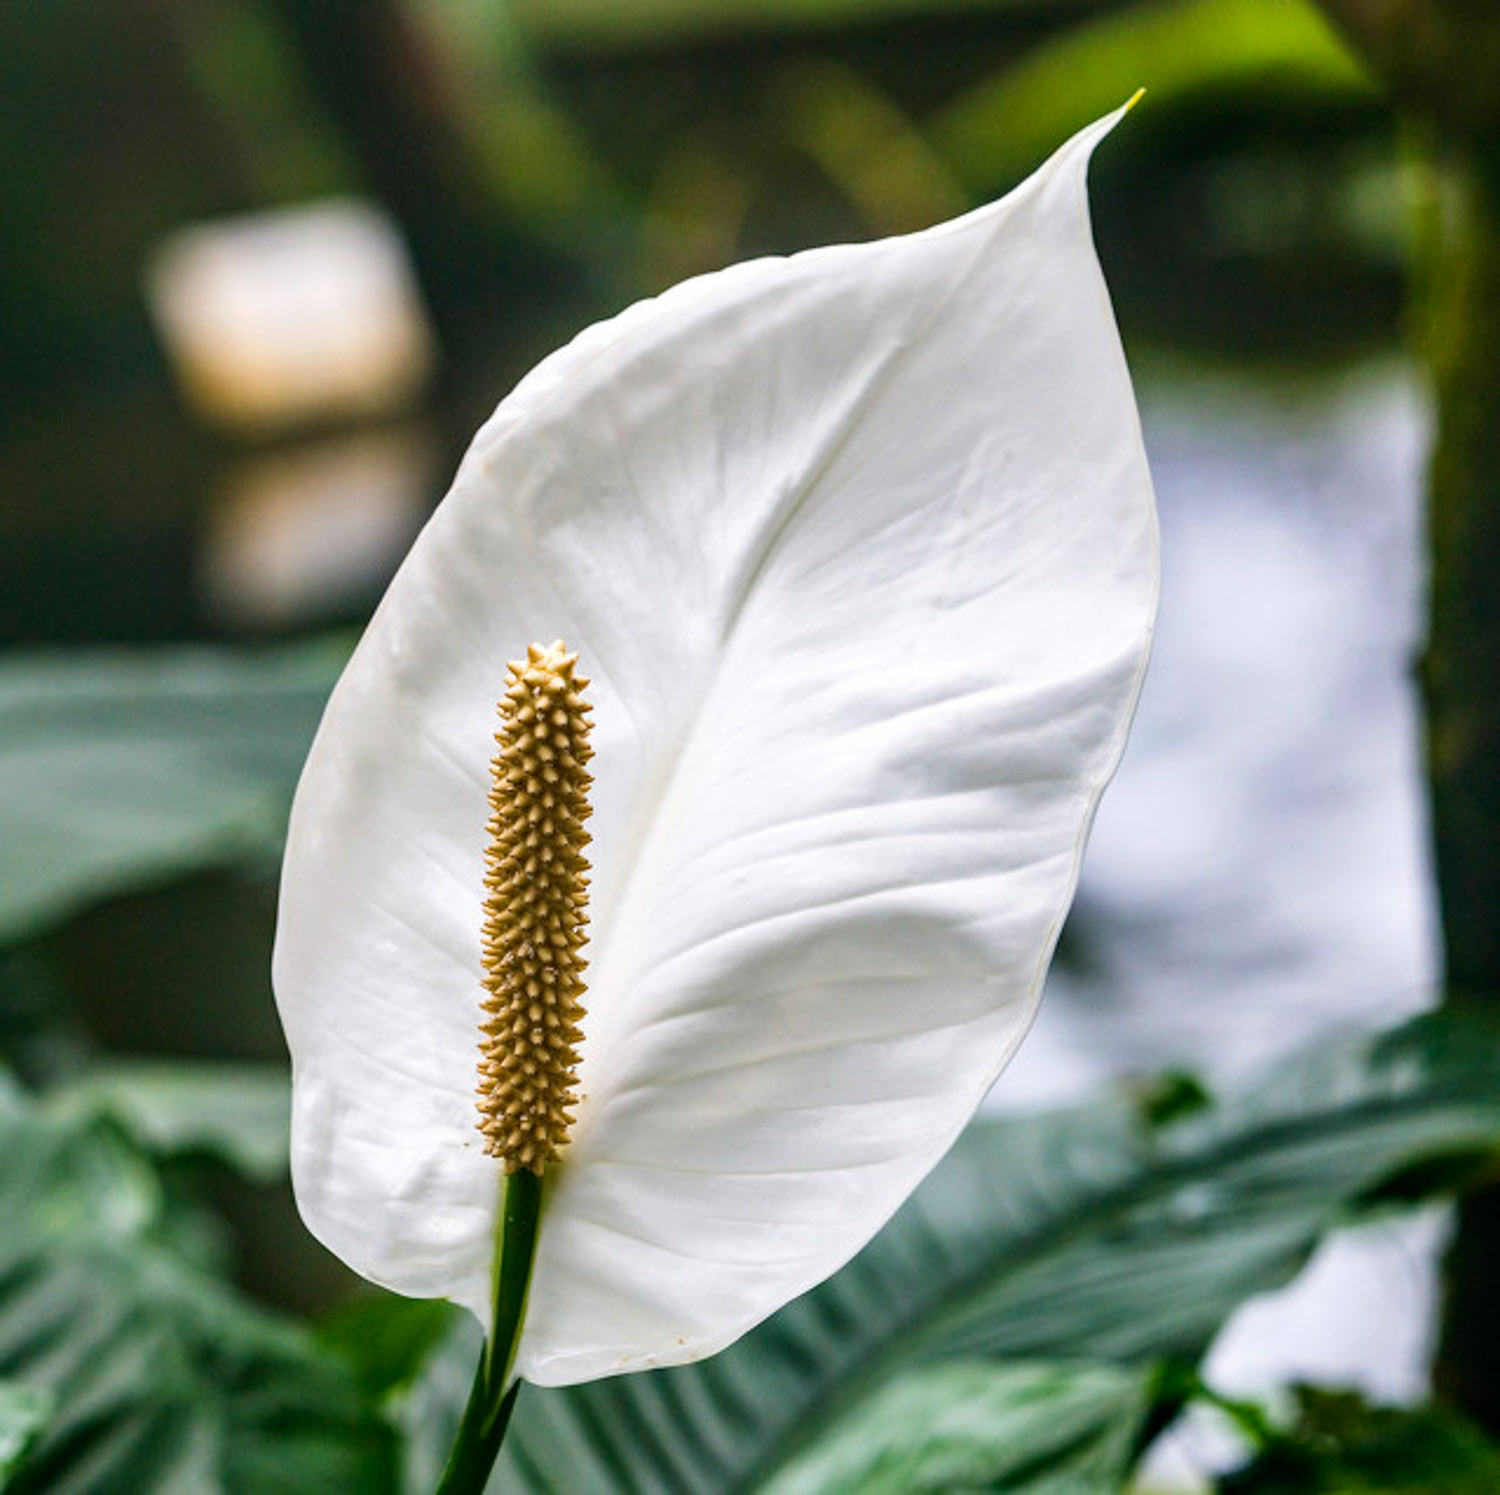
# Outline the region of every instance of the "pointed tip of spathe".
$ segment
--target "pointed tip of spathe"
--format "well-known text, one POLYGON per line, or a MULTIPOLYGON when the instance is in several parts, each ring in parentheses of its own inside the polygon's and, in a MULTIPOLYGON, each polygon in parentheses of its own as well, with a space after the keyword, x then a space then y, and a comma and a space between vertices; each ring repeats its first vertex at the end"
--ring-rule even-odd
POLYGON ((1072 162, 1076 165, 1086 165, 1097 147, 1136 106, 1147 90, 1143 87, 1137 89, 1120 105, 1110 112, 1081 127, 1053 153, 1051 157, 1028 181, 1039 181, 1065 162, 1072 162))
POLYGON ((1127 115, 1131 114, 1147 92, 1147 88, 1143 86, 1137 88, 1120 106, 1079 131, 1074 139, 1087 139, 1090 144, 1090 149, 1112 131, 1127 115))

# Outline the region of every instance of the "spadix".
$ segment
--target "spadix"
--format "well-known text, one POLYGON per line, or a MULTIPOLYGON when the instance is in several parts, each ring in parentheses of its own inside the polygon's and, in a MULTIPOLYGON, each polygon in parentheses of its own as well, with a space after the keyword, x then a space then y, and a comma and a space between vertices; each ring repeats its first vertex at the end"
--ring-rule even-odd
POLYGON ((537 1174, 559 1156, 571 1123, 581 1031, 588 864, 581 855, 590 838, 582 824, 588 817, 589 709, 580 693, 587 685, 560 641, 549 647, 531 645, 526 661, 509 664, 511 679, 499 706, 502 723, 492 764, 482 943, 484 997, 478 1099, 486 1148, 508 1174, 524 1167, 537 1174))

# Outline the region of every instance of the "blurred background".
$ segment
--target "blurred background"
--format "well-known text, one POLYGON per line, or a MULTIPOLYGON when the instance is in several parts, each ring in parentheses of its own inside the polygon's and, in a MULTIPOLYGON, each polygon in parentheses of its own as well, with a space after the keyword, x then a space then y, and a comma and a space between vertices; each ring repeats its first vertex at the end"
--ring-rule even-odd
MULTIPOLYGON (((268 983, 278 841, 289 790, 337 665, 485 415, 528 366, 588 322, 686 276, 749 256, 914 229, 1006 191, 1079 126, 1146 86, 1147 98, 1098 153, 1092 175, 1096 235, 1135 376, 1161 504, 1166 567, 1159 644, 1127 763, 1105 805, 1042 1021, 994 1104, 1034 1108, 1177 1065, 1229 1083, 1337 1024, 1392 1019, 1432 1002, 1437 961, 1412 665, 1422 629, 1421 487, 1430 420, 1420 379, 1403 352, 1403 308, 1422 196, 1389 105, 1312 5, 1299 0, 621 0, 23 0, 0 7, 0 812, 0 1032, 17 1073, 40 1084, 107 1062, 146 1106, 162 1059, 285 1062, 268 983)), ((1234 1321, 1212 1364, 1227 1389, 1253 1391, 1298 1373, 1406 1399, 1425 1389, 1437 1219, 1336 1244, 1298 1295, 1234 1321)), ((225 1188, 241 1281, 280 1304, 311 1309, 345 1291, 341 1270, 300 1233, 281 1183, 225 1188)))

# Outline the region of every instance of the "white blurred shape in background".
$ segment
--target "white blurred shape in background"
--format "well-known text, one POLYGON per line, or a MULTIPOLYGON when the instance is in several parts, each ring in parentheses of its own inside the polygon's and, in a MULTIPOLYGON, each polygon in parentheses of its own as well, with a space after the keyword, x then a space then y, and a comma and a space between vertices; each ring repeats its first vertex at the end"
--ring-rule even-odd
POLYGON ((412 422, 370 429, 241 458, 231 467, 207 516, 199 551, 198 586, 205 613, 215 623, 237 628, 285 629, 364 610, 405 554, 430 509, 429 494, 436 480, 435 446, 423 424, 412 422))
POLYGON ((206 421, 239 434, 268 434, 312 424, 388 415, 409 407, 421 390, 434 363, 434 343, 402 240, 389 220, 374 207, 353 200, 282 209, 183 229, 164 242, 153 257, 145 279, 149 305, 188 404, 206 421))

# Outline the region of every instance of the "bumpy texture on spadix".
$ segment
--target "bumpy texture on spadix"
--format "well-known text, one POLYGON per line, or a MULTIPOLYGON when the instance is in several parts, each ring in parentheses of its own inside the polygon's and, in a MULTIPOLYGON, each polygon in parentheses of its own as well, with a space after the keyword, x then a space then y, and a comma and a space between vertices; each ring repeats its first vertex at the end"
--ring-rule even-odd
POLYGON ((474 1125, 475 1008, 483 919, 486 802, 499 681, 521 643, 560 635, 587 663, 593 719, 589 985, 573 1129, 547 1183, 516 1373, 548 1385, 710 1354, 845 1262, 893 1212, 962 1128, 1027 1031, 1098 798, 1122 750, 1152 631, 1157 569, 1152 497, 1129 380, 1090 237, 1084 171, 1109 119, 1085 131, 1007 199, 912 237, 749 263, 688 283, 589 330, 526 377, 485 426, 381 606, 329 705, 292 812, 274 976, 294 1065, 293 1175, 303 1217, 326 1244, 366 1276, 408 1294, 448 1296, 487 1316, 501 1171, 474 1125))
POLYGON ((588 816, 589 708, 581 694, 589 682, 576 673, 577 658, 558 641, 550 646, 530 645, 527 660, 508 665, 510 680, 502 700, 490 791, 482 950, 484 996, 478 1079, 479 1127, 489 1154, 501 1159, 504 1173, 526 1168, 538 1174, 559 1155, 572 1121, 582 1006, 588 863, 582 854, 590 839, 583 825, 588 816))

